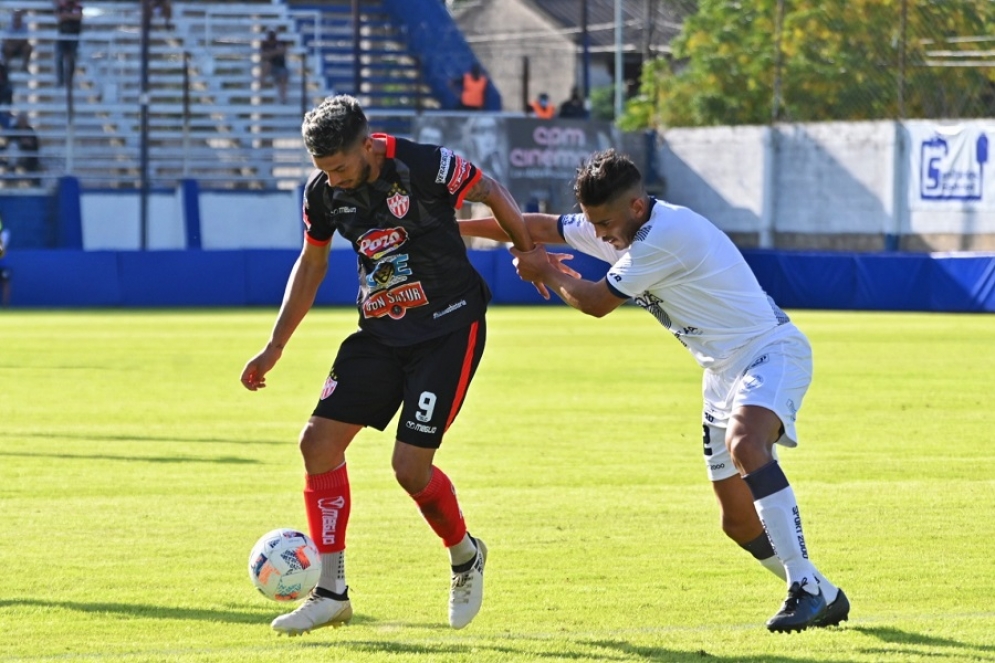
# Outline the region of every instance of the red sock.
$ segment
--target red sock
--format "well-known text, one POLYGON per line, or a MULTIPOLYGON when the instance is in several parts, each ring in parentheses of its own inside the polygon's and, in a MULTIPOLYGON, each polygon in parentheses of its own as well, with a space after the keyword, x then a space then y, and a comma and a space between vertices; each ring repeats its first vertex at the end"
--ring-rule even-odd
POLYGON ((322 474, 306 476, 306 486, 304 492, 304 497, 310 533, 320 553, 338 552, 345 549, 345 536, 351 507, 350 486, 345 462, 337 468, 322 474))
POLYGON ((412 496, 426 520, 438 536, 442 539, 445 546, 450 547, 462 541, 467 531, 465 522, 456 497, 455 489, 449 478, 439 469, 433 466, 433 472, 429 484, 420 492, 412 496))

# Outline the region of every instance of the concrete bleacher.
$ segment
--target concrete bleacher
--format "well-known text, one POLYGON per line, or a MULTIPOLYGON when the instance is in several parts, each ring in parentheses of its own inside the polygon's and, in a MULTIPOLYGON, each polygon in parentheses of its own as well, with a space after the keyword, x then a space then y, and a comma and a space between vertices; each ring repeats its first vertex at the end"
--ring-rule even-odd
MULTIPOLYGON (((360 2, 357 30, 351 0, 328 0, 321 6, 276 0, 247 0, 236 2, 173 2, 173 29, 167 30, 161 17, 153 17, 150 31, 148 73, 149 185, 172 188, 181 177, 196 177, 213 186, 228 188, 293 188, 311 169, 299 136, 301 114, 331 93, 343 92, 355 95, 368 111, 375 129, 406 136, 415 113, 440 106, 420 79, 418 60, 406 47, 404 27, 396 25, 379 0, 360 2), (260 42, 272 28, 289 46, 287 58, 290 74, 286 103, 281 103, 275 86, 261 79, 260 42)), ((0 113, 26 112, 40 139, 43 168, 39 182, 31 182, 20 173, 0 166, 0 187, 5 193, 52 187, 61 175, 73 174, 88 188, 135 188, 141 183, 141 3, 118 0, 87 0, 71 97, 56 81, 55 50, 59 37, 52 0, 11 0, 0 7, 0 28, 5 27, 14 8, 24 10, 34 49, 29 72, 12 71, 14 98, 10 107, 0 106, 0 113)))
POLYGON ((406 44, 405 26, 397 24, 379 0, 366 0, 358 5, 358 34, 351 0, 328 0, 322 3, 292 2, 291 14, 296 18, 303 44, 317 54, 328 88, 354 95, 368 108, 385 108, 434 109, 440 106, 422 79, 418 59, 406 44))
MULTIPOLYGON (((153 186, 173 186, 180 177, 197 177, 211 186, 230 188, 289 188, 297 186, 309 168, 299 135, 301 113, 328 94, 323 77, 313 75, 315 60, 303 45, 285 4, 268 2, 241 2, 236 5, 204 2, 174 2, 173 30, 165 30, 161 17, 153 17, 150 41, 148 114, 149 138, 149 179, 153 186), (260 78, 259 43, 272 28, 289 44, 288 63, 292 72, 286 103, 280 103, 275 87, 260 78)), ((13 72, 14 104, 0 108, 0 112, 26 112, 41 141, 41 188, 49 188, 60 175, 71 172, 86 187, 128 188, 138 186, 141 173, 141 15, 134 3, 87 2, 72 91, 72 122, 69 118, 69 94, 56 84, 55 68, 56 20, 50 0, 18 0, 9 7, 23 9, 35 49, 29 72, 13 72)), ((22 173, 0 170, 0 187, 7 191, 32 188, 22 173)), ((10 17, 4 2, 0 20, 5 25, 10 17)))

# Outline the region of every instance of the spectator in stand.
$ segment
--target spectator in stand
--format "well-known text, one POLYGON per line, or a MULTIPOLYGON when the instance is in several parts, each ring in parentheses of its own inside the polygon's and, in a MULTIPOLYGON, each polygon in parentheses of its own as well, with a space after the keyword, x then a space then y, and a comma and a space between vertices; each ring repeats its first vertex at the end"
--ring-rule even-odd
POLYGON ((526 112, 532 114, 539 119, 552 119, 556 114, 556 107, 549 102, 549 97, 547 93, 543 92, 538 95, 537 99, 530 102, 526 112))
POLYGON ((22 59, 22 69, 27 73, 33 48, 29 40, 27 25, 23 22, 24 11, 19 9, 13 12, 10 26, 7 30, 2 45, 2 60, 12 67, 12 61, 16 58, 22 59))
POLYGON ((453 82, 460 99, 458 108, 462 110, 483 110, 485 105, 486 91, 488 83, 488 77, 483 73, 479 63, 474 62, 466 73, 460 78, 453 82))
POLYGON ((559 118, 580 119, 587 119, 587 113, 578 88, 574 87, 572 89, 570 98, 565 101, 560 105, 559 118))
MULTIPOLYGON (((9 76, 7 64, 0 60, 0 106, 10 106, 13 102, 13 86, 9 76)), ((0 126, 9 127, 9 113, 5 111, 0 111, 0 126)))
POLYGON ((289 78, 289 71, 286 58, 287 48, 286 43, 278 39, 276 31, 270 30, 267 35, 266 39, 261 42, 260 49, 263 82, 269 79, 277 86, 280 103, 287 103, 287 89, 289 78))
MULTIPOLYGON (((32 174, 40 172, 41 166, 39 155, 39 140, 35 131, 29 121, 27 113, 22 112, 17 115, 17 120, 9 134, 11 143, 13 147, 8 163, 9 168, 21 172, 32 174)), ((33 187, 39 187, 41 183, 40 179, 35 177, 20 181, 26 182, 33 187)))
POLYGON ((172 15, 172 9, 171 0, 151 0, 151 11, 153 16, 160 15, 164 20, 164 27, 168 30, 172 30, 173 28, 171 21, 172 15))
POLYGON ((80 34, 82 30, 83 10, 81 2, 77 0, 56 0, 56 15, 59 38, 56 49, 56 68, 57 82, 60 87, 71 85, 75 69, 80 34))

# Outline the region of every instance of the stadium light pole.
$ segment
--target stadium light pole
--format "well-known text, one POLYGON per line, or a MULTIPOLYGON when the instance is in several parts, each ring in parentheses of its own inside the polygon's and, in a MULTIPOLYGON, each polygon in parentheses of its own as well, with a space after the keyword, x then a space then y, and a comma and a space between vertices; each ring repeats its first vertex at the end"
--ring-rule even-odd
POLYGON ((591 107, 590 94, 590 43, 588 29, 588 4, 587 0, 580 0, 581 4, 581 31, 582 45, 583 79, 584 101, 585 107, 589 112, 591 107))
POLYGON ((150 0, 142 0, 141 31, 141 75, 139 101, 140 105, 140 233, 141 249, 145 251, 148 247, 148 208, 149 186, 148 176, 149 144, 149 62, 150 20, 150 0))
POLYGON ((614 60, 615 72, 615 93, 614 97, 615 115, 616 122, 621 117, 623 109, 623 87, 624 83, 623 58, 622 19, 622 0, 615 0, 614 5, 614 14, 615 24, 614 28, 615 42, 615 56, 614 60))

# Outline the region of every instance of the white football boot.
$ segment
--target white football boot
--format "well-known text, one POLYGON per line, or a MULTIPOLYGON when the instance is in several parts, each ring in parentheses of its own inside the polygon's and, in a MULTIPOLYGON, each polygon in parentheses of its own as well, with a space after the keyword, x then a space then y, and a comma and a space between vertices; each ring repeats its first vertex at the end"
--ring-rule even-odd
POLYGON ((306 633, 316 628, 329 627, 337 628, 349 622, 353 614, 351 603, 348 598, 342 601, 317 595, 313 590, 304 602, 292 612, 278 617, 272 621, 271 627, 280 634, 285 634, 292 637, 306 633))
POLYGON ((456 629, 460 629, 468 625, 474 618, 481 608, 483 595, 483 574, 487 556, 487 549, 483 541, 476 539, 477 553, 468 570, 453 574, 452 578, 449 605, 449 621, 451 626, 456 629))

